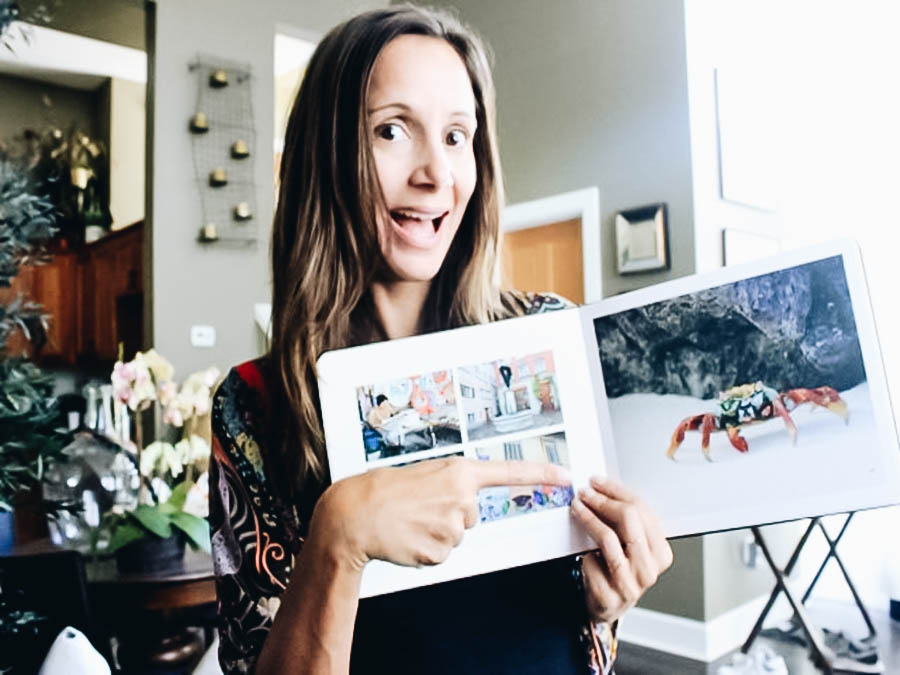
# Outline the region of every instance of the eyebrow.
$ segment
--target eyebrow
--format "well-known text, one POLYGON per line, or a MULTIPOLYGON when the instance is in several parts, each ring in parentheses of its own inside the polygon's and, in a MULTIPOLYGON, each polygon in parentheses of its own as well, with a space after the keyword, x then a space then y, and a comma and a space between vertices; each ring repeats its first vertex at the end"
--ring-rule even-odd
MULTIPOLYGON (((413 112, 411 107, 406 104, 399 102, 394 102, 381 105, 368 110, 368 115, 372 115, 390 108, 396 108, 406 112, 413 112)), ((474 120, 476 117, 473 113, 463 110, 459 110, 451 113, 451 116, 463 116, 474 120)))

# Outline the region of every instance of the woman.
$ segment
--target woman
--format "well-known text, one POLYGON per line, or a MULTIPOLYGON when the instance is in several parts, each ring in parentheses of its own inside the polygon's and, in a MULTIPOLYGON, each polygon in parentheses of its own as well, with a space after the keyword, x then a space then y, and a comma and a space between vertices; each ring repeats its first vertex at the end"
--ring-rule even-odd
POLYGON ((384 394, 379 394, 376 398, 374 407, 369 412, 366 418, 368 424, 375 428, 381 427, 381 425, 399 411, 392 405, 384 394))
POLYGON ((671 563, 671 552, 652 513, 620 486, 596 481, 573 501, 572 513, 598 543, 598 554, 550 562, 359 601, 360 574, 368 561, 377 558, 405 565, 439 564, 477 521, 477 490, 488 485, 568 484, 568 476, 557 466, 531 463, 438 459, 400 468, 383 468, 329 485, 316 389, 315 362, 324 350, 549 310, 565 304, 553 297, 499 292, 492 283, 498 238, 501 183, 494 132, 493 89, 483 48, 470 33, 446 15, 406 6, 359 15, 327 34, 313 55, 289 120, 273 234, 273 307, 271 351, 262 359, 234 368, 215 395, 211 519, 219 596, 221 662, 226 672, 386 672, 395 673, 610 672, 614 642, 609 627, 671 563))

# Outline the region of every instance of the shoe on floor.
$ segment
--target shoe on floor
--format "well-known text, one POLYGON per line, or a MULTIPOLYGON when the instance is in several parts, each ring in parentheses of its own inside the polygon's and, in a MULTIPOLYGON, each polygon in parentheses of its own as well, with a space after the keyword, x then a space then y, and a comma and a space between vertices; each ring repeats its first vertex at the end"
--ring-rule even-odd
POLYGON ((740 652, 733 654, 729 663, 719 667, 716 675, 788 675, 788 670, 784 658, 779 655, 766 645, 757 645, 747 654, 740 652))

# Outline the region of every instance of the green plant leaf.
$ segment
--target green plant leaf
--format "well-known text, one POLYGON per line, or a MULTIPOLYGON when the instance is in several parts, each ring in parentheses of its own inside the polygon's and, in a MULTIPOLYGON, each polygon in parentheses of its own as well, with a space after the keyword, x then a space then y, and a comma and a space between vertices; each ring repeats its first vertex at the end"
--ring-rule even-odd
POLYGON ((211 551, 209 529, 209 523, 204 519, 185 512, 178 512, 171 517, 172 524, 181 530, 187 535, 189 542, 194 549, 199 548, 208 553, 211 551))
POLYGON ((157 507, 145 505, 139 505, 135 510, 131 512, 131 516, 141 524, 145 528, 154 534, 162 538, 166 538, 172 535, 170 520, 170 516, 160 511, 157 507))
POLYGON ((177 511, 181 511, 184 506, 188 492, 193 485, 193 481, 185 480, 175 486, 167 502, 170 505, 174 507, 177 511))
POLYGON ((113 553, 120 548, 132 542, 142 538, 147 534, 146 530, 131 522, 121 522, 113 529, 109 544, 106 550, 107 553, 113 553))

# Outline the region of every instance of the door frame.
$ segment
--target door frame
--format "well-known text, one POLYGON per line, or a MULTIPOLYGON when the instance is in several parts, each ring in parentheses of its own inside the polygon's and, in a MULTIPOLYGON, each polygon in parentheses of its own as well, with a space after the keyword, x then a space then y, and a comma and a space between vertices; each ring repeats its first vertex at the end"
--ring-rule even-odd
POLYGON ((576 190, 506 206, 502 213, 501 224, 501 232, 506 233, 578 218, 581 223, 581 232, 583 263, 583 279, 585 303, 597 302, 602 299, 602 277, 600 231, 600 193, 598 187, 593 186, 576 190))

